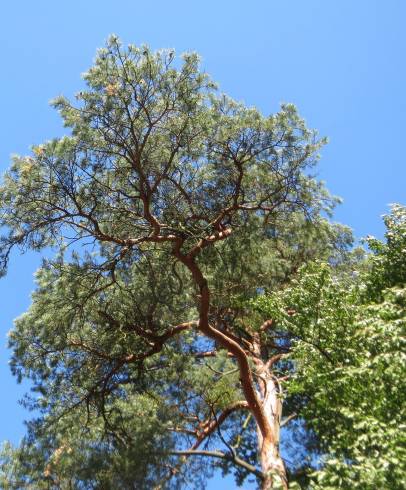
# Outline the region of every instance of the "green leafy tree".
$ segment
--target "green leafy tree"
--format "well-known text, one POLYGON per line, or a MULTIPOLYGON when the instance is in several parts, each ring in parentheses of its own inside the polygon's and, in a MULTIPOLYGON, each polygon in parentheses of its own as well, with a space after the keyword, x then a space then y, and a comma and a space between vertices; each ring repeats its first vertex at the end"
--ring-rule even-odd
MULTIPOLYGON (((303 433, 303 450, 339 451, 339 437, 333 436, 329 447, 307 415, 312 399, 306 390, 305 355, 313 362, 306 369, 317 371, 317 363, 331 357, 338 363, 343 355, 323 345, 300 343, 312 338, 313 323, 299 307, 313 314, 322 285, 314 295, 310 287, 293 311, 284 307, 286 291, 303 264, 316 260, 329 261, 346 277, 346 250, 352 239, 347 228, 329 223, 325 216, 336 202, 310 174, 323 141, 303 123, 292 105, 283 105, 278 113, 267 118, 219 93, 207 75, 198 70, 198 56, 187 53, 179 63, 171 51, 151 52, 148 47, 123 47, 113 36, 84 77, 88 88, 77 95, 76 105, 61 97, 54 102, 71 134, 35 147, 30 157, 16 157, 0 188, 1 225, 8 231, 1 239, 1 261, 5 272, 11 249, 57 250, 55 256, 44 260, 29 310, 17 320, 10 336, 13 372, 18 379, 30 378, 34 393, 25 399, 27 406, 36 410, 37 418, 29 423, 29 432, 19 448, 4 447, 1 479, 3 488, 90 488, 177 488, 190 483, 199 489, 217 466, 235 474, 238 485, 251 474, 263 489, 294 487, 304 468, 281 457, 281 447, 289 445, 294 434, 303 433), (283 288, 282 296, 268 296, 283 288), (281 427, 288 436, 280 440, 281 427)), ((334 310, 332 297, 329 313, 339 327, 356 316, 351 308, 334 310)), ((337 339, 347 349, 346 338, 325 328, 330 346, 337 339)), ((319 374, 329 375, 324 363, 319 374)))
POLYGON ((384 218, 387 229, 385 243, 371 237, 366 240, 372 252, 360 269, 359 276, 338 276, 336 268, 320 263, 305 266, 285 290, 255 300, 255 307, 272 318, 281 330, 289 333, 292 343, 288 357, 294 364, 294 369, 285 387, 288 399, 305 399, 298 412, 302 425, 315 436, 317 443, 312 456, 320 458, 311 475, 308 471, 313 489, 404 489, 406 471, 405 418, 406 394, 405 343, 406 317, 406 208, 395 204, 391 214, 384 218))

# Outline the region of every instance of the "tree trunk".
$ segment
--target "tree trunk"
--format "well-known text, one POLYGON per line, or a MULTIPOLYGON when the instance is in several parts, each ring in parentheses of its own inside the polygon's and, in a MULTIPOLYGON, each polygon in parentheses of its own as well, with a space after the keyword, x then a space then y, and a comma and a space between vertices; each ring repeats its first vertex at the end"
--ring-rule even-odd
MULTIPOLYGON (((257 422, 258 444, 262 472, 264 476, 262 483, 262 490, 278 489, 285 490, 289 488, 284 464, 279 452, 279 436, 282 411, 282 402, 280 388, 277 378, 272 374, 272 363, 265 363, 261 361, 261 351, 260 336, 254 334, 252 347, 256 355, 252 359, 256 367, 256 373, 259 377, 259 393, 255 386, 251 369, 246 352, 236 340, 222 331, 215 328, 209 323, 210 297, 210 292, 207 281, 195 260, 200 250, 213 240, 211 236, 202 241, 187 254, 182 253, 181 248, 183 244, 183 239, 178 240, 173 250, 173 254, 189 269, 196 284, 199 288, 200 296, 198 328, 202 334, 218 342, 234 356, 238 364, 242 388, 246 401, 254 415, 257 422)), ((218 239, 223 239, 231 234, 231 228, 218 234, 218 239)))
POLYGON ((270 433, 264 437, 258 428, 258 439, 259 455, 262 471, 265 476, 262 483, 261 490, 279 489, 284 490, 289 489, 285 466, 279 452, 280 429, 280 425, 282 413, 282 402, 279 384, 277 380, 272 375, 267 367, 264 364, 260 370, 260 389, 264 412, 269 422, 271 429, 270 433))

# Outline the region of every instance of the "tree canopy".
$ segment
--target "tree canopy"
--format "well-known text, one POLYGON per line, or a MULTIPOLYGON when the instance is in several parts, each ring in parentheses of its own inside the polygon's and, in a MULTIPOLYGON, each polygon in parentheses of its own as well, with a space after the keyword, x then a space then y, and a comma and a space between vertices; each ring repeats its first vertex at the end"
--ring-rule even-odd
POLYGON ((185 54, 180 62, 171 51, 152 52, 147 46, 123 48, 113 36, 84 77, 87 85, 74 104, 61 97, 54 101, 70 134, 34 147, 31 156, 15 157, 0 189, 1 224, 6 231, 1 239, 1 261, 5 273, 12 248, 43 250, 48 254, 36 276, 37 285, 30 309, 17 320, 10 336, 12 370, 18 379, 30 378, 33 392, 24 402, 36 413, 19 448, 3 447, 1 483, 5 489, 33 488, 122 489, 202 487, 215 468, 234 473, 237 484, 254 477, 262 488, 355 488, 348 482, 363 481, 361 488, 400 488, 402 452, 399 437, 402 368, 400 331, 404 322, 405 242, 405 210, 398 205, 387 219, 387 244, 369 239, 374 254, 365 261, 360 253, 348 251, 353 241, 349 229, 327 219, 337 201, 311 173, 324 140, 306 126, 292 105, 284 104, 278 113, 267 117, 220 93, 208 75, 199 71, 197 54, 185 54))
POLYGON ((315 479, 311 488, 335 489, 340 488, 350 489, 403 488, 406 467, 404 423, 405 419, 405 353, 406 271, 405 267, 406 239, 406 208, 395 204, 391 214, 385 217, 386 231, 386 243, 370 237, 366 240, 372 254, 352 272, 341 277, 330 264, 313 263, 304 267, 298 277, 293 279, 287 288, 268 296, 262 296, 255 300, 255 306, 275 320, 283 330, 289 331, 295 340, 290 355, 295 362, 295 373, 287 383, 286 390, 288 396, 303 396, 306 400, 301 409, 300 414, 308 429, 316 434, 321 465, 313 475, 315 479))

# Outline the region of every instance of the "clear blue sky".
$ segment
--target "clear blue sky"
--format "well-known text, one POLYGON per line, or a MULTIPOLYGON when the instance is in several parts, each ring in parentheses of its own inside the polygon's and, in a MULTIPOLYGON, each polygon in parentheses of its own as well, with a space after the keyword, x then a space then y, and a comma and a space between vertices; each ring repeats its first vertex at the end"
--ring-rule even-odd
MULTIPOLYGON (((173 47, 179 52, 197 50, 203 57, 203 66, 229 95, 257 107, 266 114, 276 111, 281 102, 294 102, 309 125, 330 138, 330 144, 323 150, 319 173, 333 193, 342 196, 345 202, 336 212, 335 219, 351 226, 358 237, 370 234, 381 236, 383 231, 380 215, 387 211, 388 202, 406 202, 406 167, 404 159, 406 108, 405 28, 406 4, 405 0, 278 0, 224 1, 156 0, 152 2, 132 0, 72 0, 68 2, 17 0, 3 3, 0 20, 1 72, 0 108, 0 165, 2 172, 8 167, 11 153, 26 153, 29 146, 63 133, 58 116, 47 104, 50 99, 61 93, 70 96, 81 88, 80 74, 90 66, 95 52, 110 33, 116 33, 126 42, 147 43, 154 48, 173 47)), ((23 390, 15 385, 7 366, 9 354, 4 347, 6 332, 11 328, 13 319, 27 308, 33 284, 33 273, 39 264, 39 256, 30 254, 23 257, 14 256, 9 275, 0 281, 0 334, 1 338, 0 375, 3 396, 0 406, 0 440, 8 438, 17 443, 23 432, 22 419, 28 415, 16 404, 23 390)), ((233 488, 232 482, 222 485, 216 477, 211 484, 210 489, 233 488)))

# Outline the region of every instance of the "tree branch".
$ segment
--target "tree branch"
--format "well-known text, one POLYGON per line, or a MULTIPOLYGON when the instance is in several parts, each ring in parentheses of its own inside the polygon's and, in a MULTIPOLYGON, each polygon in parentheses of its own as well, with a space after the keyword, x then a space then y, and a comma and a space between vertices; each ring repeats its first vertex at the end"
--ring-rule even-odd
POLYGON ((223 410, 223 412, 216 418, 212 418, 208 420, 203 424, 201 429, 197 432, 197 439, 191 448, 191 450, 195 450, 201 445, 203 441, 213 433, 232 413, 238 410, 243 409, 249 409, 249 404, 245 401, 238 401, 223 410))
POLYGON ((179 450, 170 452, 171 455, 182 456, 187 456, 185 457, 194 456, 203 456, 212 457, 229 461, 243 468, 249 472, 253 474, 262 480, 264 479, 264 474, 254 466, 247 462, 243 460, 237 456, 234 457, 228 454, 224 453, 220 451, 196 450, 179 450))
POLYGON ((204 335, 217 341, 228 351, 232 353, 235 357, 239 367, 241 384, 246 399, 262 434, 265 439, 273 440, 273 431, 264 411, 255 389, 253 377, 247 354, 236 340, 232 339, 226 334, 212 327, 209 323, 210 293, 207 280, 203 275, 199 267, 194 260, 194 256, 186 255, 181 252, 182 240, 177 243, 173 250, 173 254, 184 264, 191 273, 193 279, 200 291, 199 320, 198 328, 204 335))
POLYGON ((295 412, 285 418, 281 421, 280 426, 281 428, 286 425, 293 419, 297 417, 299 415, 295 412))

